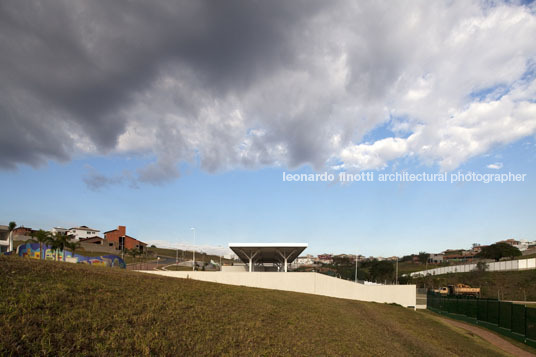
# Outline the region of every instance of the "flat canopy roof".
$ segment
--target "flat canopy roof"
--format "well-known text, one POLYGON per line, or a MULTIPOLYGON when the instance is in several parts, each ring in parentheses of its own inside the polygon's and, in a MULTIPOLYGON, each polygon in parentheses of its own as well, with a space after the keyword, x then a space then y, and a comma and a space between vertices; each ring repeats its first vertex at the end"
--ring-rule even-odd
POLYGON ((244 263, 249 264, 250 258, 257 263, 283 263, 286 257, 287 263, 291 263, 295 259, 308 247, 308 243, 229 243, 229 247, 244 263))

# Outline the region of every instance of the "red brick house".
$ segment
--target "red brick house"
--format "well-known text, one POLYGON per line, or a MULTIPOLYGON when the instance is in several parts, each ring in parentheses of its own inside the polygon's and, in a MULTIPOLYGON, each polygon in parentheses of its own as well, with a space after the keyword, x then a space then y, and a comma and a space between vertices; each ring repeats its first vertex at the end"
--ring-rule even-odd
POLYGON ((32 229, 28 227, 21 226, 16 228, 13 231, 13 235, 16 236, 29 236, 31 235, 33 231, 32 229))
POLYGON ((138 249, 143 252, 146 248, 147 244, 140 241, 130 236, 126 235, 126 226, 118 226, 118 228, 110 231, 104 232, 104 240, 113 245, 117 250, 129 249, 138 249))

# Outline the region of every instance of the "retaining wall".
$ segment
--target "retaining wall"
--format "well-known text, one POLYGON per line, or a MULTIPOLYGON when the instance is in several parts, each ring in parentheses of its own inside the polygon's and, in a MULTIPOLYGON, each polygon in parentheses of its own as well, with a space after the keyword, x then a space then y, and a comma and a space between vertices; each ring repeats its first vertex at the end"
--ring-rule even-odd
MULTIPOLYGON (((494 262, 487 263, 487 271, 510 271, 523 270, 536 269, 536 258, 530 258, 532 259, 527 259, 504 261, 494 262)), ((421 275, 421 276, 434 275, 440 275, 450 273, 459 273, 468 272, 476 270, 476 264, 466 264, 462 265, 443 267, 421 271, 411 273, 410 276, 415 277, 421 275)))
POLYGON ((297 292, 371 302, 386 303, 395 303, 407 307, 416 307, 416 285, 365 285, 328 276, 323 274, 308 272, 289 272, 285 273, 279 272, 209 272, 159 271, 142 271, 146 273, 179 278, 189 278, 197 280, 234 285, 279 290, 297 292))

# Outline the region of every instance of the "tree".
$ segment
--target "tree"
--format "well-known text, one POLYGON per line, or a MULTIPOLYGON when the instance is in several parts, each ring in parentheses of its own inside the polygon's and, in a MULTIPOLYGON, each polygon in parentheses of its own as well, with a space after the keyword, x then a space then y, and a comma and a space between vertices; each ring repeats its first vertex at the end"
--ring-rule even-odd
POLYGON ((13 251, 13 230, 17 227, 16 222, 12 221, 10 221, 8 226, 9 234, 9 247, 8 249, 10 252, 13 251))
POLYGON ((480 253, 477 254, 477 257, 482 258, 489 259, 493 259, 498 262, 501 258, 506 257, 514 258, 514 257, 522 255, 518 248, 514 247, 507 243, 502 242, 496 243, 486 247, 483 247, 480 253))
MULTIPOLYGON (((67 234, 56 232, 54 235, 50 236, 50 241, 51 247, 55 252, 55 259, 57 262, 58 254, 58 250, 64 253, 65 248, 69 242, 70 238, 67 234)), ((63 261, 65 261, 65 254, 62 254, 63 257, 63 261)))
POLYGON ((124 252, 128 255, 132 256, 134 261, 135 263, 136 261, 136 257, 142 254, 142 253, 139 249, 135 248, 131 248, 133 249, 128 249, 124 252))
POLYGON ((142 253, 138 250, 139 249, 133 248, 131 249, 126 249, 125 252, 128 255, 132 256, 135 261, 135 259, 136 257, 142 253))
POLYGON ((79 242, 71 241, 69 240, 65 245, 65 247, 71 250, 72 256, 74 258, 75 253, 76 252, 74 251, 80 247, 80 243, 79 242))
POLYGON ((402 262, 412 262, 414 254, 413 256, 413 254, 411 255, 406 255, 402 257, 399 261, 402 262))
POLYGON ((32 232, 31 237, 33 238, 30 240, 38 242, 40 245, 40 259, 44 259, 43 248, 43 244, 47 244, 51 242, 51 236, 50 232, 46 231, 39 229, 41 230, 35 231, 37 232, 32 232))
POLYGON ((488 268, 488 264, 485 262, 481 261, 476 264, 476 270, 479 272, 485 272, 488 268))
POLYGON ((425 252, 419 252, 418 257, 419 262, 423 264, 424 264, 428 261, 430 254, 425 252))
POLYGON ((392 280, 394 273, 395 268, 393 263, 389 261, 376 261, 371 264, 370 272, 371 276, 377 281, 388 280, 392 280))
POLYGON ((333 265, 338 266, 352 266, 353 264, 350 258, 351 257, 343 256, 335 256, 331 259, 333 259, 333 265))

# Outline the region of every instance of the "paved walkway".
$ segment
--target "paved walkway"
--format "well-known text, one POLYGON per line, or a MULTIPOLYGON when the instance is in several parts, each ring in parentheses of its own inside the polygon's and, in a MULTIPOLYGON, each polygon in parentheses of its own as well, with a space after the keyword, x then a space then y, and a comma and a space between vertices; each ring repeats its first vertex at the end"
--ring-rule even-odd
POLYGON ((453 319, 438 317, 441 320, 446 323, 466 330, 482 338, 490 343, 506 352, 519 357, 534 357, 535 355, 520 348, 516 346, 492 332, 486 329, 475 326, 471 324, 464 323, 453 319))

